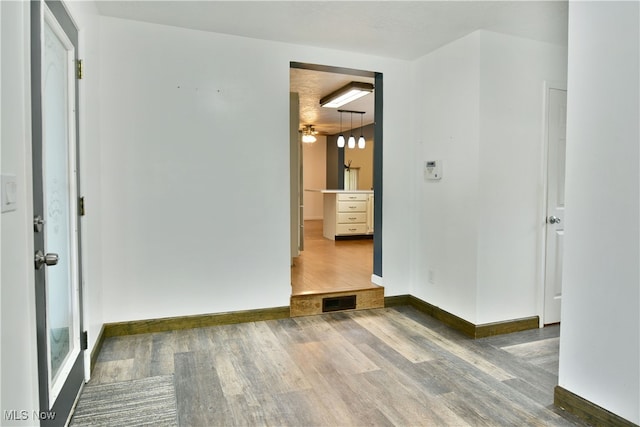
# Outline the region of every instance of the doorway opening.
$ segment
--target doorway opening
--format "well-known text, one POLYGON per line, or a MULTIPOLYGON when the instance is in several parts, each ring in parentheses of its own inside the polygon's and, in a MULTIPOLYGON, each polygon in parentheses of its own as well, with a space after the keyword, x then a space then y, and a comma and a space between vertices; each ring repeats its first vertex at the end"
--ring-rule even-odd
POLYGON ((319 65, 292 62, 290 66, 291 118, 291 200, 292 266, 291 275, 293 316, 296 297, 319 298, 315 306, 322 308, 322 297, 342 297, 345 292, 370 292, 369 298, 356 298, 356 309, 363 308, 364 300, 374 300, 382 307, 384 303, 384 291, 380 285, 382 274, 382 73, 319 65), (372 94, 338 108, 323 108, 318 104, 321 98, 347 84, 354 82, 371 84, 374 88, 372 94), (340 213, 336 208, 347 191, 354 200, 351 207, 354 211, 345 221, 355 221, 342 233, 336 223, 340 213), (366 141, 365 148, 338 147, 336 140, 342 132, 347 138, 351 133, 357 138, 364 134, 366 141), (317 143, 303 145, 300 130, 309 126, 316 130, 317 143), (358 174, 358 183, 348 181, 356 170, 358 174), (319 156, 320 160, 310 160, 308 156, 319 156), (320 172, 310 176, 309 168, 320 172))

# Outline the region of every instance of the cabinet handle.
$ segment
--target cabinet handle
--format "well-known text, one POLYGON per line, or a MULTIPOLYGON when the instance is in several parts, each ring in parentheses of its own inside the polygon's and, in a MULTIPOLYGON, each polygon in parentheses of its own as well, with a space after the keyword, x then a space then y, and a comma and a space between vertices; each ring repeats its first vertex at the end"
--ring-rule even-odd
POLYGON ((356 206, 349 206, 350 209, 355 209, 358 207, 356 206))
POLYGON ((358 229, 355 228, 349 228, 349 231, 354 232, 358 229))
POLYGON ((348 219, 353 221, 357 219, 356 217, 349 217, 348 219))

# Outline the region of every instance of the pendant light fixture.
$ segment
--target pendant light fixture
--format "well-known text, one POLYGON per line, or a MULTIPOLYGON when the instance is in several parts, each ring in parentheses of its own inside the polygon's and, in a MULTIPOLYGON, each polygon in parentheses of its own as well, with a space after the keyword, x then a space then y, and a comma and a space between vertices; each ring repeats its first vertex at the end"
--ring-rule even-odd
POLYGON ((338 148, 344 148, 345 144, 345 138, 342 132, 342 115, 343 111, 339 110, 340 116, 340 133, 337 140, 337 144, 338 148))
POLYGON ((366 141, 363 135, 363 117, 364 113, 362 113, 361 116, 361 123, 360 132, 361 134, 358 140, 358 148, 360 149, 364 149, 366 145, 366 141))
POLYGON ((351 133, 349 138, 348 139, 348 148, 352 149, 355 148, 356 144, 355 138, 353 135, 353 121, 352 116, 353 118, 353 112, 351 112, 351 133))
POLYGON ((342 131, 342 113, 349 113, 351 116, 351 120, 350 135, 347 141, 346 146, 351 149, 354 149, 356 146, 356 139, 353 133, 353 114, 361 114, 360 135, 357 144, 358 148, 364 149, 366 145, 366 141, 363 134, 363 116, 365 113, 364 111, 338 110, 340 114, 340 134, 337 140, 337 145, 340 149, 345 147, 345 139, 344 135, 342 131))

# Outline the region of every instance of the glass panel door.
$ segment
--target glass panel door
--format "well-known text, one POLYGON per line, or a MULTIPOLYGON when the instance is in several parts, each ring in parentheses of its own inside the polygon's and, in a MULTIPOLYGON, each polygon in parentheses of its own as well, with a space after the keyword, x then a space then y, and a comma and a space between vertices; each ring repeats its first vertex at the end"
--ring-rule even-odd
POLYGON ((77 259, 76 246, 76 218, 72 194, 75 190, 74 167, 74 112, 70 101, 75 99, 73 79, 74 47, 50 13, 46 13, 44 23, 43 81, 43 163, 45 239, 45 252, 58 254, 58 264, 46 269, 46 280, 47 299, 46 304, 51 396, 55 399, 79 351, 78 335, 77 282, 76 267, 73 260, 77 259))
POLYGON ((39 420, 41 426, 63 426, 67 424, 75 401, 84 381, 84 350, 81 340, 82 333, 80 235, 78 212, 77 109, 77 95, 78 85, 75 73, 77 61, 77 30, 63 3, 58 0, 31 0, 32 144, 34 232, 34 256, 40 414, 46 414, 39 420))

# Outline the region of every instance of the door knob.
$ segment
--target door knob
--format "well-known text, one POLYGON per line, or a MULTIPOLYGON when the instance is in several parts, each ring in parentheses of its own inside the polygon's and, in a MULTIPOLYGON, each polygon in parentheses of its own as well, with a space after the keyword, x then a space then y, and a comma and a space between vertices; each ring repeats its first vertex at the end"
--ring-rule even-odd
POLYGON ((59 258, 58 254, 54 253, 48 253, 45 255, 41 250, 37 250, 34 260, 36 269, 41 269, 43 265, 52 266, 57 265, 59 258))
POLYGON ((554 216, 550 216, 548 219, 548 223, 553 224, 560 223, 561 221, 561 219, 557 217, 554 216))

